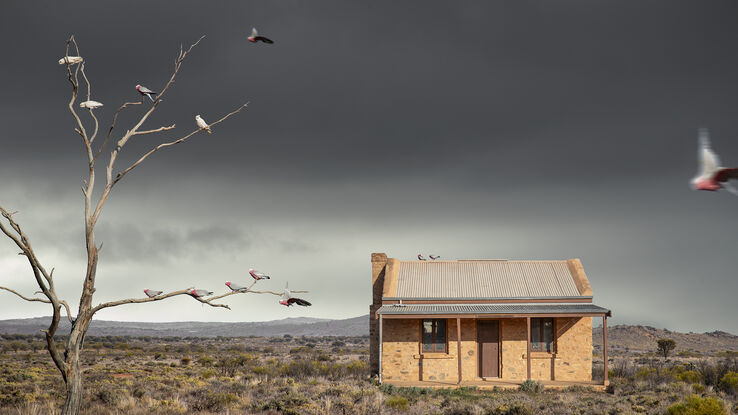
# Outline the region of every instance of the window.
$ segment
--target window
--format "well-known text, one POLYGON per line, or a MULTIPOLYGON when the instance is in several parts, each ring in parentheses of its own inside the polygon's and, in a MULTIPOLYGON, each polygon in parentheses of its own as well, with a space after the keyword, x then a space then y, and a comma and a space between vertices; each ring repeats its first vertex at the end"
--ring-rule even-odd
POLYGON ((422 352, 431 352, 446 353, 446 319, 434 319, 432 320, 422 320, 422 352))
POLYGON ((531 350, 541 352, 553 352, 553 339, 554 329, 553 318, 531 318, 531 350))

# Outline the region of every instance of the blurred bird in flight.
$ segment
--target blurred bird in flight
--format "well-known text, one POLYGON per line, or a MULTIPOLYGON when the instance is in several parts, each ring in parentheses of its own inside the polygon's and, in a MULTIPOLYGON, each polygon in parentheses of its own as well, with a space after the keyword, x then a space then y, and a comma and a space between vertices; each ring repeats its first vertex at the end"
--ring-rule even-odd
POLYGON ((738 179, 738 168, 727 168, 720 166, 720 161, 716 153, 712 150, 710 142, 708 130, 704 128, 699 130, 699 137, 698 160, 700 169, 698 175, 692 179, 692 185, 695 190, 716 191, 722 188, 733 194, 738 195, 738 191, 727 181, 731 179, 738 179))
POLYGON ((248 37, 248 40, 253 43, 255 43, 259 41, 269 44, 273 44, 274 42, 270 39, 263 36, 258 35, 256 28, 252 28, 252 32, 250 37, 248 37))

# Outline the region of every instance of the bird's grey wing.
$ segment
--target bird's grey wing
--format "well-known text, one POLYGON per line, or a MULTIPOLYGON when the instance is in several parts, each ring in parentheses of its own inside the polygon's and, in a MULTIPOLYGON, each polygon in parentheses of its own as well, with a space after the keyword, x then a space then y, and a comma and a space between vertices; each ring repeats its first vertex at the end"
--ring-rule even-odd
POLYGON ((258 33, 256 28, 252 28, 251 37, 255 37, 258 36, 258 33))
POLYGON ((710 174, 719 168, 720 164, 720 160, 716 153, 712 150, 708 132, 707 129, 700 129, 699 134, 699 147, 698 152, 701 170, 700 175, 710 174))

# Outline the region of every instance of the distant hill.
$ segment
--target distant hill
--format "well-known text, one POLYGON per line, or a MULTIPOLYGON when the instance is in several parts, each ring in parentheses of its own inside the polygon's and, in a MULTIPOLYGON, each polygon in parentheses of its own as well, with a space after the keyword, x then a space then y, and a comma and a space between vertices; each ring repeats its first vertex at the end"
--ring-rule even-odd
MULTIPOLYGON (((722 331, 716 331, 704 333, 683 333, 641 325, 617 325, 608 327, 608 349, 616 352, 620 351, 643 352, 656 351, 656 343, 658 339, 667 338, 673 339, 676 343, 676 352, 687 351, 693 351, 702 354, 712 354, 724 351, 738 351, 738 336, 722 331)), ((597 350, 601 350, 602 342, 602 327, 595 327, 593 331, 593 342, 597 350)))
MULTIPOLYGON (((341 320, 335 320, 300 317, 264 322, 183 322, 159 323, 129 322, 98 320, 92 321, 88 334, 92 336, 104 336, 108 335, 123 336, 142 336, 165 337, 171 336, 188 337, 213 337, 280 336, 287 334, 294 336, 357 336, 368 335, 369 325, 369 315, 341 320)), ((0 320, 0 334, 37 334, 49 325, 50 317, 39 317, 39 318, 0 320)), ((71 324, 66 320, 62 319, 57 334, 67 334, 71 324)))

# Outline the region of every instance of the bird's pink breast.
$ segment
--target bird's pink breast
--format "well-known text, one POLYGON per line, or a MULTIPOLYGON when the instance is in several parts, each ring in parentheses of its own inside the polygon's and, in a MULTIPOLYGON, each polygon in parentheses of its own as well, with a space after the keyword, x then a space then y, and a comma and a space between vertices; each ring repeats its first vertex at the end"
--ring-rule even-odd
POLYGON ((695 184, 695 190, 715 191, 719 190, 722 186, 720 184, 712 180, 698 180, 695 184))

